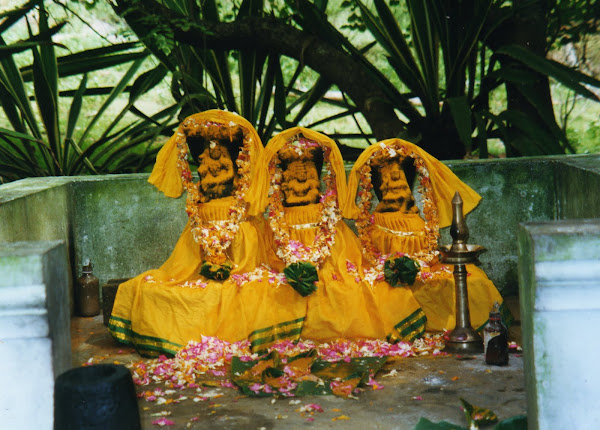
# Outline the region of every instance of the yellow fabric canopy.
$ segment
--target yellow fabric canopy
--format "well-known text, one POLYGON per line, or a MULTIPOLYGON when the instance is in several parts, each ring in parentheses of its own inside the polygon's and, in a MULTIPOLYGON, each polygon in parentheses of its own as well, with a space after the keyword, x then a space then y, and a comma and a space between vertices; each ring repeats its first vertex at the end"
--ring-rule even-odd
POLYGON ((331 149, 330 161, 336 182, 339 207, 340 211, 344 210, 347 191, 346 184, 346 175, 341 154, 335 142, 324 134, 302 127, 298 126, 283 131, 272 138, 265 147, 261 160, 260 165, 263 166, 257 173, 252 185, 250 193, 254 193, 261 198, 260 203, 254 207, 254 212, 250 211, 250 215, 255 215, 264 211, 268 203, 268 191, 271 179, 268 169, 269 164, 271 160, 282 148, 290 139, 297 135, 301 135, 322 145, 331 149))
POLYGON ((346 218, 355 219, 359 217, 359 210, 355 202, 359 181, 359 170, 372 157, 375 152, 385 147, 396 149, 405 148, 407 155, 413 153, 424 161, 430 177, 434 203, 437 208, 439 220, 439 227, 443 228, 452 224, 452 202, 455 192, 459 192, 463 202, 463 211, 465 215, 474 209, 482 198, 476 192, 463 182, 445 165, 418 146, 404 140, 395 138, 381 141, 374 144, 364 150, 355 163, 350 174, 348 182, 348 195, 345 206, 346 210, 343 213, 346 218))
MULTIPOLYGON (((206 279, 198 273, 205 258, 203 247, 193 238, 191 223, 187 223, 171 255, 160 268, 147 271, 120 285, 117 293, 108 327, 111 334, 121 342, 132 345, 144 356, 156 356, 162 353, 173 354, 190 340, 200 340, 202 335, 219 337, 230 342, 246 339, 255 327, 255 308, 246 306, 235 278, 246 275, 267 262, 264 220, 262 216, 243 219, 226 253, 233 263, 230 278, 224 281, 206 279)), ((244 128, 244 141, 249 144, 250 180, 255 176, 262 147, 260 138, 250 123, 237 114, 215 110, 192 115, 182 122, 178 130, 161 150, 149 181, 168 197, 179 197, 184 190, 180 169, 181 163, 178 145, 184 142, 188 151, 183 130, 187 121, 193 121, 197 124, 221 124, 225 126, 240 126, 244 128)), ((234 195, 211 200, 198 205, 198 215, 201 219, 218 223, 230 219, 230 209, 235 203, 234 195)), ((277 315, 285 320, 291 312, 290 320, 298 319, 297 314, 304 316, 305 305, 301 304, 284 308, 277 315)), ((251 204, 260 200, 256 194, 246 191, 245 200, 251 204)), ((263 297, 256 297, 255 302, 263 297)), ((264 284, 269 286, 266 278, 264 284)))
MULTIPOLYGON (((177 144, 179 139, 185 140, 185 135, 183 130, 184 124, 188 121, 194 121, 199 124, 208 123, 217 123, 225 125, 238 125, 243 127, 246 135, 250 134, 250 177, 254 178, 258 164, 259 158, 263 148, 260 137, 250 122, 236 113, 220 110, 209 110, 204 112, 194 114, 186 118, 180 125, 178 129, 159 151, 153 170, 148 180, 167 196, 175 198, 180 196, 184 189, 178 164, 179 154, 177 144)), ((255 192, 248 192, 244 198, 252 207, 261 200, 255 192)))
MULTIPOLYGON (((330 253, 318 268, 317 290, 305 298, 294 292, 293 303, 300 301, 307 303, 301 334, 302 338, 323 341, 330 341, 338 338, 355 339, 376 338, 381 339, 386 338, 393 343, 399 340, 411 341, 420 336, 425 328, 425 317, 409 287, 393 288, 386 283, 373 287, 362 279, 364 263, 359 239, 344 221, 340 219, 335 226, 335 240, 329 249, 330 253)), ((268 204, 268 191, 271 179, 269 164, 288 141, 299 135, 330 149, 329 161, 335 177, 339 208, 344 210, 346 202, 346 176, 342 156, 335 142, 323 134, 300 127, 293 127, 273 137, 266 146, 261 159, 261 168, 255 182, 261 189, 260 194, 265 199, 259 207, 262 211, 268 204)), ((316 226, 320 219, 320 203, 299 206, 286 207, 284 216, 287 226, 293 226, 290 230, 291 239, 300 242, 306 246, 314 246, 314 239, 320 232, 316 226)), ((272 243, 273 261, 278 259, 275 254, 277 245, 272 243)), ((281 261, 273 267, 285 267, 285 263, 281 261)), ((293 291, 290 285, 285 285, 289 291, 293 291)), ((245 291, 250 291, 247 285, 245 291)))

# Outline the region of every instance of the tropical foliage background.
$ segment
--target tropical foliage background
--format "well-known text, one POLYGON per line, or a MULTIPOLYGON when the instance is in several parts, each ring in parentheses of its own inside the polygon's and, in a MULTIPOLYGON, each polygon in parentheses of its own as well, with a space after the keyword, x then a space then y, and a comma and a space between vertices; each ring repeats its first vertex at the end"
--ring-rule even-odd
POLYGON ((277 131, 298 124, 316 129, 336 138, 350 163, 368 143, 395 135, 417 143, 440 159, 600 152, 600 35, 600 0, 312 0, 221 0, 0 0, 0 183, 30 176, 67 175, 148 171, 162 142, 185 115, 217 107, 235 111, 250 119, 265 142, 277 131))

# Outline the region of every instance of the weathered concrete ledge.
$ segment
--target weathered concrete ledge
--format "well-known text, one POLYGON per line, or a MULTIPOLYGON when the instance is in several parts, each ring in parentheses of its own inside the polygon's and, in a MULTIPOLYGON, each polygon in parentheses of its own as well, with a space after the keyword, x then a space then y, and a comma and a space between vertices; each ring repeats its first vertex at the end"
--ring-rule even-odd
POLYGON ((597 371, 597 358, 600 354, 600 345, 595 340, 600 322, 600 219, 590 220, 571 220, 542 223, 527 223, 520 226, 519 239, 520 298, 523 346, 525 354, 525 371, 528 401, 528 420, 530 429, 569 428, 596 428, 600 420, 600 410, 597 406, 597 388, 600 384, 600 375, 597 371))

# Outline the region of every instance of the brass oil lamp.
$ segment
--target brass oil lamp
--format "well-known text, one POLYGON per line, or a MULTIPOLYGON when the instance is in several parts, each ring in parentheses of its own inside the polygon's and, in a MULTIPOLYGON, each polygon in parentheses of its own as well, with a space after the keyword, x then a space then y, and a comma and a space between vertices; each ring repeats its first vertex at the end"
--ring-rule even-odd
POLYGON ((470 320, 470 316, 467 286, 467 273, 465 265, 469 263, 478 263, 478 256, 487 250, 483 246, 467 244, 469 233, 463 212, 463 201, 457 191, 452 199, 453 213, 452 223, 450 229, 450 234, 453 240, 452 245, 442 245, 438 247, 442 263, 454 265, 455 294, 456 310, 456 323, 455 327, 448 337, 444 351, 452 353, 480 353, 484 351, 483 341, 477 331, 473 329, 470 320))

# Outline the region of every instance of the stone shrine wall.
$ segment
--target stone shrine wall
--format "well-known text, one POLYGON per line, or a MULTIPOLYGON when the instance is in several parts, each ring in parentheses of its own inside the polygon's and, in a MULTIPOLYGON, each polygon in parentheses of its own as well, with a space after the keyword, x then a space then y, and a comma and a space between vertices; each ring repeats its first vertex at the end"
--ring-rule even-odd
MULTIPOLYGON (((82 263, 89 258, 94 263, 94 271, 102 286, 108 279, 129 277, 161 265, 170 254, 186 222, 184 197, 173 199, 165 197, 146 181, 146 174, 77 177, 31 178, 0 186, 0 242, 48 240, 64 240, 69 254, 70 279, 76 279, 80 274, 82 263)), ((470 161, 452 161, 446 163, 459 177, 482 195, 482 203, 466 218, 471 234, 468 242, 485 246, 489 250, 481 256, 482 267, 504 295, 517 294, 517 232, 519 222, 546 221, 568 218, 600 217, 600 196, 586 190, 600 186, 600 155, 470 161)), ((447 229, 442 234, 441 243, 450 243, 447 229)))

